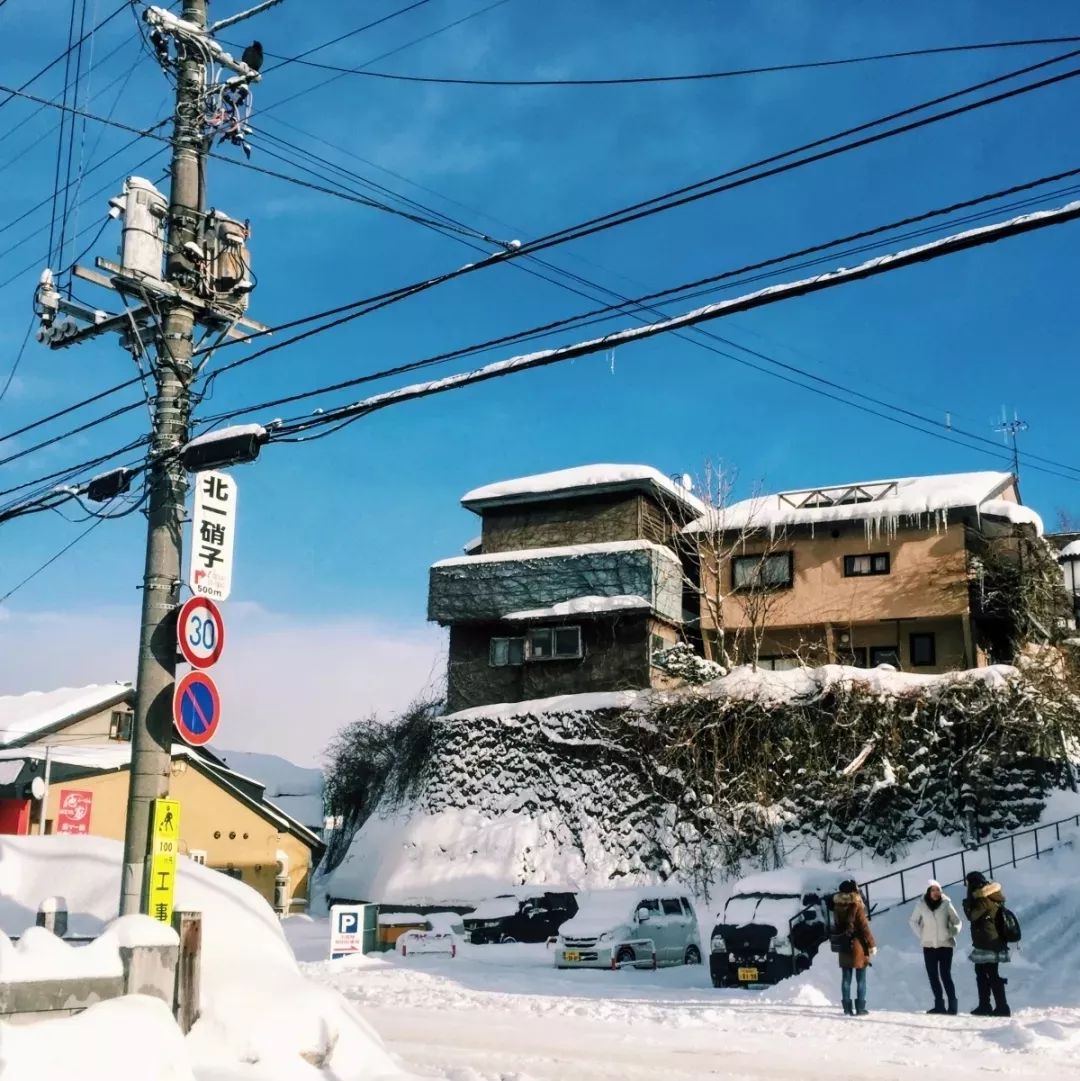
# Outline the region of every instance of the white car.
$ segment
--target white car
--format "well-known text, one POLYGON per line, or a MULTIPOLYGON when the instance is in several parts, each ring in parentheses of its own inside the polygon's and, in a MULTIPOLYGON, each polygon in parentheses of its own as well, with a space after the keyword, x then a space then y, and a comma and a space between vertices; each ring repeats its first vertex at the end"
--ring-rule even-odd
POLYGON ((691 902, 681 889, 668 887, 643 887, 593 891, 578 895, 579 910, 575 917, 561 925, 554 951, 555 968, 617 968, 624 965, 649 966, 702 963, 702 954, 697 919, 691 902))

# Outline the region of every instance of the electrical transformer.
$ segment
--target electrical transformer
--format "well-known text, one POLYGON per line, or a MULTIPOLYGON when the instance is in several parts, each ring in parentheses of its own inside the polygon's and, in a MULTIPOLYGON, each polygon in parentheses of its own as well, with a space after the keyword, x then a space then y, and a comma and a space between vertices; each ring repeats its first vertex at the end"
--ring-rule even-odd
POLYGON ((120 251, 122 272, 125 276, 158 281, 162 280, 164 247, 164 227, 168 206, 167 198, 145 179, 133 176, 126 179, 122 196, 110 200, 110 204, 123 218, 121 247, 120 251))
POLYGON ((231 218, 216 209, 207 214, 204 224, 203 243, 205 285, 209 294, 219 302, 223 302, 241 312, 247 309, 250 293, 254 285, 250 272, 250 254, 246 245, 250 230, 247 224, 231 218))

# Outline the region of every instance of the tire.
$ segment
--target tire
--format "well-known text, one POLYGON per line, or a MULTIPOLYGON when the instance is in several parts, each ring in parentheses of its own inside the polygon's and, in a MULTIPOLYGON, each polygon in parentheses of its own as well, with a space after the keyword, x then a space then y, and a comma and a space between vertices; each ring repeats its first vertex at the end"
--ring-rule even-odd
POLYGON ((632 964, 636 962, 636 955, 633 949, 627 946, 623 946, 619 950, 616 956, 616 963, 620 965, 625 964, 632 964))
POLYGON ((702 958, 701 953, 698 947, 694 945, 690 945, 686 949, 683 962, 687 965, 698 965, 702 963, 702 958))
POLYGON ((518 940, 514 937, 510 935, 503 935, 500 939, 500 944, 516 944, 518 940))

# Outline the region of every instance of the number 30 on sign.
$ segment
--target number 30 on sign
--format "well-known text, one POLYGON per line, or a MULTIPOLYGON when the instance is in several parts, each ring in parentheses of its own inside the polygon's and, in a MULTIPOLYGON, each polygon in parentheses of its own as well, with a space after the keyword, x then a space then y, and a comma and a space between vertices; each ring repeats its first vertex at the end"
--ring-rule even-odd
POLYGON ((225 635, 223 619, 219 608, 208 598, 197 596, 188 600, 181 609, 178 618, 177 633, 179 648, 185 660, 196 669, 209 669, 219 660, 223 650, 225 635))

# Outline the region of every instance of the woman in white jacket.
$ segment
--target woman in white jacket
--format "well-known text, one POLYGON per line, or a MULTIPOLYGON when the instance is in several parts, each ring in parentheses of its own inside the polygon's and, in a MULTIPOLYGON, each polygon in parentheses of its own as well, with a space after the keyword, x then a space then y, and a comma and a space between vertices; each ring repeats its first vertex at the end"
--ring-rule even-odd
POLYGON ((909 922, 923 948, 926 970, 934 997, 934 1006, 926 1012, 932 1014, 957 1014, 958 1006, 955 989, 951 974, 952 957, 957 937, 963 926, 958 913, 938 882, 931 880, 923 897, 917 902, 909 922))

